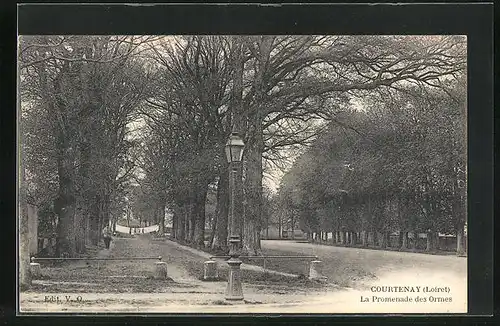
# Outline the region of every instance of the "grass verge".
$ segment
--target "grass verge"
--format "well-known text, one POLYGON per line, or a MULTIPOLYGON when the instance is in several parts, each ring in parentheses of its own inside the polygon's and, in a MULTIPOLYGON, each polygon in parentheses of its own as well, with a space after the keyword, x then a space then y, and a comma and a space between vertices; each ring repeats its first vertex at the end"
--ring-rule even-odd
MULTIPOLYGON (((263 285, 282 286, 291 289, 301 288, 308 289, 319 289, 324 287, 325 283, 310 280, 302 273, 296 273, 300 277, 291 277, 267 272, 263 272, 241 269, 241 274, 242 282, 245 283, 255 285, 263 285)), ((183 261, 183 265, 185 266, 189 273, 198 279, 203 281, 204 268, 203 264, 205 260, 202 258, 196 258, 183 261)), ((226 282, 229 269, 226 262, 217 262, 219 278, 216 281, 226 282)), ((290 272, 285 266, 275 270, 293 274, 294 272, 290 272)), ((278 260, 276 264, 281 263, 278 260)), ((287 260, 281 260, 284 262, 287 260)))
MULTIPOLYGON (((248 259, 242 258, 243 263, 259 266, 271 270, 298 275, 299 277, 295 278, 268 273, 264 273, 246 270, 241 270, 243 282, 254 284, 271 284, 307 288, 320 288, 324 286, 321 282, 313 281, 308 279, 311 258, 301 259, 294 258, 248 259)), ((323 262, 321 270, 322 275, 326 276, 329 282, 341 287, 355 287, 360 283, 377 279, 376 275, 371 270, 365 266, 352 264, 347 260, 341 257, 320 257, 323 262)), ((282 250, 262 249, 262 255, 279 256, 298 256, 297 252, 282 250)), ((192 274, 201 279, 203 274, 203 265, 198 265, 194 264, 189 267, 192 274)), ((224 263, 219 263, 219 275, 223 281, 227 279, 227 268, 224 263)), ((225 253, 214 251, 209 248, 195 248, 216 255, 225 255, 225 253)), ((190 245, 182 242, 182 245, 188 246, 190 245)))

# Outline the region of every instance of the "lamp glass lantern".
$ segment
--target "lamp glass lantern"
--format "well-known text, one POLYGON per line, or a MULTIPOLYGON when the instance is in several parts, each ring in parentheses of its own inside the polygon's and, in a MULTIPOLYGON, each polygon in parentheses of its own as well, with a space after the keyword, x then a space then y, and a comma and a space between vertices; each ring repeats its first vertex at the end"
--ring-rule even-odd
POLYGON ((242 160, 243 154, 244 144, 243 140, 239 137, 238 133, 234 132, 230 135, 230 136, 225 146, 226 157, 227 159, 228 163, 235 162, 241 162, 242 160))

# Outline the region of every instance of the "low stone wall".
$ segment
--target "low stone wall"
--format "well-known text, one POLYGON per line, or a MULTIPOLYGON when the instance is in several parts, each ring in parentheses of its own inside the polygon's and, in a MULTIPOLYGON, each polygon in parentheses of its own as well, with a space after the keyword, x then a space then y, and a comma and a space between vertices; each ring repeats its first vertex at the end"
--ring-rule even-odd
POLYGON ((30 237, 29 240, 29 248, 30 256, 33 256, 37 254, 38 250, 38 218, 37 207, 34 205, 29 204, 27 205, 28 219, 28 232, 30 237))

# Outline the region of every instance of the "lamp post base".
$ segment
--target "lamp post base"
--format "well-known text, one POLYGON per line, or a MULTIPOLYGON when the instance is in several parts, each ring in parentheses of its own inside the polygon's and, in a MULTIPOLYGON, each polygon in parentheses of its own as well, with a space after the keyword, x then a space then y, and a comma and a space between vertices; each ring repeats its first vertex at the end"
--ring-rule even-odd
POLYGON ((228 281, 225 298, 227 300, 240 301, 244 299, 243 294, 241 280, 241 267, 242 262, 239 258, 231 257, 227 262, 229 266, 229 270, 228 281))

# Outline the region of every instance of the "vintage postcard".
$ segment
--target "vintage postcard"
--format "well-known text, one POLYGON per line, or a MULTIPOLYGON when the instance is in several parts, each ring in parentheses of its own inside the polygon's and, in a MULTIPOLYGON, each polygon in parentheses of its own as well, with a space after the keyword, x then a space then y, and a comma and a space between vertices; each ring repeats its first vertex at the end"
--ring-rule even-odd
POLYGON ((324 313, 467 313, 467 36, 460 35, 225 35, 18 35, 19 240, 19 311, 23 313, 324 313))

